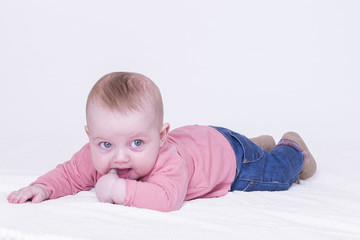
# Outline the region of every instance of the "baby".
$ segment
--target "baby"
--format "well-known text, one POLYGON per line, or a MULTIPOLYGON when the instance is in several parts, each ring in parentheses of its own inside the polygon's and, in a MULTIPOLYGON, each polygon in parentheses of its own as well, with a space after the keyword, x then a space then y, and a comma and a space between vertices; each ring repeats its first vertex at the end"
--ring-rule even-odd
POLYGON ((9 203, 23 203, 29 200, 36 203, 94 188, 99 201, 162 211, 172 211, 181 208, 184 201, 199 198, 220 197, 231 191, 274 191, 287 190, 296 181, 312 177, 316 170, 316 162, 301 137, 293 132, 287 132, 276 146, 272 136, 261 136, 251 140, 240 134, 225 128, 195 125, 182 127, 171 131, 169 123, 163 123, 163 105, 159 88, 148 78, 138 73, 117 72, 106 75, 95 84, 88 97, 86 109, 87 124, 85 129, 90 141, 67 162, 61 164, 26 187, 11 193, 8 197, 9 203))

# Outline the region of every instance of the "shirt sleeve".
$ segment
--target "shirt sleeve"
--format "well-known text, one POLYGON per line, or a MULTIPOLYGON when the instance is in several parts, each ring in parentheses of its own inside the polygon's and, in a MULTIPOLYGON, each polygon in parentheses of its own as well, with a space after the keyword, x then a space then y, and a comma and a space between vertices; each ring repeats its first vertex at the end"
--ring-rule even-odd
POLYGON ((90 151, 89 144, 86 144, 79 152, 75 153, 71 160, 59 165, 54 169, 50 171, 44 175, 40 177, 34 182, 29 185, 39 184, 43 184, 47 189, 50 195, 50 199, 54 199, 63 196, 76 194, 77 192, 82 191, 89 190, 94 187, 99 176, 97 172, 93 166, 91 159, 91 155, 90 151))
POLYGON ((180 156, 176 157, 173 156, 169 161, 169 154, 162 153, 161 158, 157 160, 158 162, 148 178, 144 179, 143 181, 126 179, 126 196, 124 205, 167 212, 168 211, 172 211, 180 209, 184 201, 187 191, 189 176, 188 170, 185 162, 180 156), (162 160, 167 158, 167 161, 162 160))

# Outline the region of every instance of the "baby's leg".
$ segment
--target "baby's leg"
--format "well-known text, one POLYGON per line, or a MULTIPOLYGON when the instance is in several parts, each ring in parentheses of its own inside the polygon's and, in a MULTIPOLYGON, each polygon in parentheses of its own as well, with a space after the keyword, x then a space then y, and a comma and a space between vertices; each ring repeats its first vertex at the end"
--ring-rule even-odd
POLYGON ((317 167, 316 161, 303 140, 297 133, 293 132, 288 132, 283 135, 283 136, 281 141, 280 142, 288 139, 293 141, 300 145, 300 146, 303 150, 305 154, 304 163, 304 165, 299 175, 299 178, 303 180, 307 179, 311 177, 315 174, 317 167))
POLYGON ((274 148, 276 144, 274 138, 272 136, 268 135, 262 135, 254 138, 250 138, 250 140, 258 145, 265 150, 269 152, 270 151, 274 148))

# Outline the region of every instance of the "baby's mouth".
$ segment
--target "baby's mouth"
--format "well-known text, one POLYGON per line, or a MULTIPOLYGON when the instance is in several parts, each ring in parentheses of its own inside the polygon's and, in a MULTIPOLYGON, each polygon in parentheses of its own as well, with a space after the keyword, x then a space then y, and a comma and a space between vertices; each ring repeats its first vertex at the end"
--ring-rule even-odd
POLYGON ((125 169, 117 169, 117 173, 119 177, 124 178, 125 178, 129 177, 131 169, 132 168, 127 168, 125 169))

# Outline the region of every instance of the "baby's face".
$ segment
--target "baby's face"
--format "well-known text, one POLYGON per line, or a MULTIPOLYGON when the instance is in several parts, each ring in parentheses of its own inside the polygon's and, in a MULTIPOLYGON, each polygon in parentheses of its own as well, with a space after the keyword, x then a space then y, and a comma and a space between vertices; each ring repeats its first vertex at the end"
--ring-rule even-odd
POLYGON ((136 180, 149 174, 155 164, 159 150, 165 141, 169 127, 167 123, 162 125, 159 121, 154 109, 150 107, 145 110, 137 111, 133 111, 126 113, 121 113, 104 108, 97 104, 90 104, 88 108, 87 119, 88 124, 85 128, 89 138, 91 154, 93 163, 96 170, 103 175, 108 173, 110 169, 116 169, 118 173, 119 177, 136 180))

